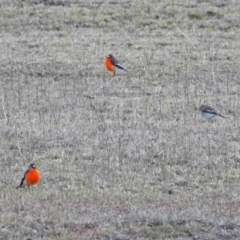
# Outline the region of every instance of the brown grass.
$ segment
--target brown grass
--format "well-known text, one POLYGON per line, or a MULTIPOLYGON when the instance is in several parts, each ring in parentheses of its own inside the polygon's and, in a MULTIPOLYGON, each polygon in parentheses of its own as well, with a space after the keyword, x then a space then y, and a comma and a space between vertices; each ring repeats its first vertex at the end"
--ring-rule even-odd
POLYGON ((240 38, 239 5, 237 0, 225 1, 178 0, 150 1, 125 0, 121 1, 78 1, 2 0, 0 6, 0 26, 1 30, 0 65, 1 75, 0 88, 1 157, 0 180, 0 239, 7 239, 240 239, 240 220, 239 216, 240 196, 239 180, 240 176, 240 137, 239 105, 240 97, 239 72, 240 38), (42 181, 38 186, 28 189, 15 190, 30 162, 35 162, 42 174, 42 181), (202 122, 196 108, 201 104, 208 104, 227 117, 212 123, 202 122), (104 59, 111 52, 129 72, 118 72, 115 77, 104 69, 104 59))

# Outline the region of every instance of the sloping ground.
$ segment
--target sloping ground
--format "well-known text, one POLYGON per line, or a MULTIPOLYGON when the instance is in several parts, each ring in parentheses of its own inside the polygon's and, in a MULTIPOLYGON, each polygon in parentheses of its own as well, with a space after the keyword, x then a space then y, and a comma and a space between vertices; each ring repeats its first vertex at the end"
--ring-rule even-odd
POLYGON ((141 1, 4 1, 0 2, 0 69, 1 73, 0 90, 0 167, 0 239, 236 239, 240 239, 239 198, 240 161, 239 128, 240 5, 237 0, 227 1, 141 1), (15 189, 31 161, 35 163, 41 172, 42 180, 38 186, 28 189, 15 189), (197 109, 202 104, 208 104, 224 115, 227 119, 218 119, 214 122, 203 122, 197 109), (110 52, 128 69, 127 73, 119 71, 115 76, 105 70, 104 59, 110 52))

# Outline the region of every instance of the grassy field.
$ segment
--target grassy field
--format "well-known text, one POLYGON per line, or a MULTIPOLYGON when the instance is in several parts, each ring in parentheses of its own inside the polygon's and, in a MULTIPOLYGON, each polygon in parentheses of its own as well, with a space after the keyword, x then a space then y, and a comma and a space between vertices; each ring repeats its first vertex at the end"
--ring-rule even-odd
POLYGON ((116 240, 139 239, 240 239, 240 78, 240 6, 238 0, 182 0, 147 0, 92 1, 62 0, 2 0, 0 4, 0 69, 1 73, 0 88, 0 239, 112 239, 116 240), (41 172, 42 179, 40 184, 29 189, 16 189, 29 163, 35 163, 41 172), (203 122, 197 108, 202 104, 210 105, 227 118, 218 118, 215 122, 203 122), (129 72, 120 71, 114 76, 104 68, 105 57, 111 52, 129 72))

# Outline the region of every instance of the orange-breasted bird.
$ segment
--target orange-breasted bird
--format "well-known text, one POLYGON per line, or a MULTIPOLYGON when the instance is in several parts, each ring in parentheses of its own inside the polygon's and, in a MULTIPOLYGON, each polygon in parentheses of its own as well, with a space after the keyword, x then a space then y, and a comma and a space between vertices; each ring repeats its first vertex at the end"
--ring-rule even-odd
POLYGON ((41 177, 40 173, 37 169, 35 164, 33 163, 29 165, 29 167, 25 173, 23 178, 22 179, 20 185, 16 188, 21 188, 25 186, 26 184, 29 188, 30 185, 34 185, 38 183, 40 181, 41 177))
POLYGON ((119 63, 113 56, 112 54, 109 54, 106 59, 105 61, 105 65, 108 71, 110 71, 114 73, 116 72, 116 68, 126 71, 128 71, 122 67, 119 63))

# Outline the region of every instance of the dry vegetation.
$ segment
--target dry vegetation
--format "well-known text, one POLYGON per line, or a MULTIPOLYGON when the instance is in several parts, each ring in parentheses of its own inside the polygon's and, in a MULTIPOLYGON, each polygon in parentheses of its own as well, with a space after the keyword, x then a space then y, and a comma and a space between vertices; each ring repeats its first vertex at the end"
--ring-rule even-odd
POLYGON ((240 239, 240 143, 240 109, 240 40, 240 6, 238 0, 182 0, 150 0, 146 1, 132 0, 107 1, 47 0, 1 0, 0 5, 0 69, 1 73, 0 88, 0 154, 1 158, 0 179, 0 239, 187 239, 240 239), (30 189, 15 189, 30 162, 35 162, 42 174, 42 181, 38 186, 30 189), (211 123, 202 121, 196 108, 203 103, 212 106, 228 118, 211 123), (103 63, 105 58, 110 52, 130 71, 120 72, 115 76, 105 71, 103 63))

